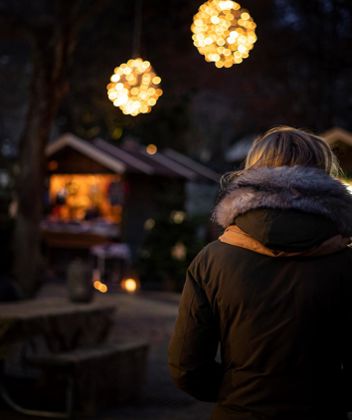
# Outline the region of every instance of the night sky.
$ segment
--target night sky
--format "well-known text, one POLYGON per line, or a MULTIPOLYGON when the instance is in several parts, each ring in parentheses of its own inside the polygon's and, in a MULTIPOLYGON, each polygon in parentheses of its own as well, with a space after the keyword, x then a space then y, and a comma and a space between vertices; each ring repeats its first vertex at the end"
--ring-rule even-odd
MULTIPOLYGON (((125 116, 111 104, 106 95, 106 86, 114 68, 132 57, 135 34, 135 3, 125 0, 117 2, 106 2, 102 9, 89 19, 80 33, 71 64, 67 71, 68 91, 59 108, 52 132, 52 138, 63 132, 69 131, 87 139, 99 136, 116 141, 123 141, 124 137, 131 135, 138 137, 142 143, 152 142, 160 146, 171 146, 205 159, 220 159, 226 149, 244 136, 257 133, 277 124, 288 124, 307 128, 320 132, 337 125, 351 130, 350 118, 352 90, 351 73, 352 65, 349 51, 352 37, 352 7, 350 1, 318 0, 309 1, 275 0, 241 2, 242 7, 247 8, 256 23, 258 40, 248 59, 229 69, 218 69, 211 63, 205 62, 192 43, 190 25, 202 1, 171 0, 167 2, 158 0, 144 1, 140 42, 141 57, 149 60, 162 80, 163 95, 150 114, 136 117, 125 116)), ((7 150, 17 144, 26 110, 26 103, 33 66, 30 45, 25 37, 5 35, 0 44, 0 60, 2 93, 0 103, 2 117, 0 123, 2 149, 7 150)), ((43 1, 24 2, 0 1, 1 10, 8 16, 21 16, 22 22, 44 19, 53 15, 50 5, 43 1)), ((79 2, 83 11, 91 2, 87 0, 79 2)))

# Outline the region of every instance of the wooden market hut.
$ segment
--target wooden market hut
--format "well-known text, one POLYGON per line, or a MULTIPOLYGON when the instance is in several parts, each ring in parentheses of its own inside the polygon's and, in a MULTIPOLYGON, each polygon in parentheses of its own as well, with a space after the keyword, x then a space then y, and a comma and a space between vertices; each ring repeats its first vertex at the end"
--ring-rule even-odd
POLYGON ((185 205, 185 186, 188 182, 217 183, 219 175, 207 167, 174 150, 157 151, 155 146, 144 147, 132 140, 126 140, 123 146, 118 146, 101 139, 86 141, 71 134, 65 134, 47 146, 46 150, 48 174, 48 216, 43 223, 43 232, 46 243, 50 247, 77 248, 86 248, 109 241, 125 241, 135 252, 143 241, 145 221, 157 215, 160 210, 183 210, 185 205))
POLYGON ((352 133, 339 127, 334 127, 322 133, 321 135, 330 145, 337 157, 339 161, 344 174, 348 178, 352 178, 352 133))

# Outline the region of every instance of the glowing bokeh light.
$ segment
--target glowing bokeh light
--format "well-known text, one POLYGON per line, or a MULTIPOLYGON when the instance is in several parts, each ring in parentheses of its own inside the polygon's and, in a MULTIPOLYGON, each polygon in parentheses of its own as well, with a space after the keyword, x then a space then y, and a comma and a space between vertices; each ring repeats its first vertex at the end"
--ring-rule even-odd
POLYGON ((110 77, 110 82, 107 86, 108 98, 112 101, 114 106, 119 107, 124 114, 129 115, 136 116, 141 113, 149 113, 163 92, 159 86, 161 82, 161 78, 157 76, 149 62, 145 61, 141 58, 127 60, 128 62, 122 64, 114 69, 114 74, 110 77))
POLYGON ((183 211, 172 211, 170 214, 170 218, 173 223, 179 224, 183 223, 186 217, 186 213, 183 211))
POLYGON ((249 52, 253 47, 257 39, 255 32, 256 25, 247 10, 243 9, 239 4, 231 0, 209 0, 202 4, 193 19, 193 23, 191 27, 193 34, 192 38, 195 46, 201 54, 205 56, 205 60, 209 62, 214 62, 216 67, 221 68, 223 67, 228 68, 235 64, 241 63, 243 59, 248 58, 249 52))
POLYGON ((131 277, 129 278, 123 279, 121 283, 121 288, 125 291, 129 293, 133 293, 137 291, 139 288, 139 281, 131 277))
POLYGON ((99 292, 104 293, 108 292, 108 288, 107 285, 98 280, 95 280, 93 283, 94 288, 99 291, 99 292))
POLYGON ((146 151, 149 155, 153 155, 156 154, 158 150, 156 145, 154 144, 150 144, 146 147, 146 151))
POLYGON ((147 230, 152 230, 155 226, 155 219, 151 218, 149 218, 145 220, 144 225, 144 229, 147 230))

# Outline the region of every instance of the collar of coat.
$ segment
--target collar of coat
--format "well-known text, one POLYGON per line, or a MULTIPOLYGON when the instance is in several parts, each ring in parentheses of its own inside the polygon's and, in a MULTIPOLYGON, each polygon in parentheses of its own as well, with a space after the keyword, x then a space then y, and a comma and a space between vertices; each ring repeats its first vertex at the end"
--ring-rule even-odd
POLYGON ((224 243, 247 249, 260 254, 272 257, 291 257, 298 256, 307 257, 327 255, 344 249, 350 242, 350 238, 345 238, 341 235, 337 235, 328 239, 315 247, 307 250, 295 252, 276 251, 268 248, 258 241, 243 231, 238 226, 232 225, 225 229, 224 233, 219 238, 219 240, 224 243))
POLYGON ((339 233, 344 237, 352 237, 352 196, 345 185, 340 181, 330 176, 320 169, 297 166, 291 167, 261 168, 242 171, 227 187, 222 193, 220 199, 213 212, 213 221, 225 228, 233 224, 236 217, 251 210, 260 208, 283 209, 291 209, 324 216, 331 220, 335 225, 339 233))

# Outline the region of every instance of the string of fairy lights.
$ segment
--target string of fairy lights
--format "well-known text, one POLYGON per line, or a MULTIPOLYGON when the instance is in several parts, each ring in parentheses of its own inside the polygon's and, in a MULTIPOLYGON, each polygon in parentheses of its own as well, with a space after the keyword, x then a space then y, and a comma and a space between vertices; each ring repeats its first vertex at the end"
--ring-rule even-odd
MULTIPOLYGON (((236 64, 239 64, 248 57, 257 39, 255 31, 256 25, 248 11, 240 6, 240 4, 232 0, 208 0, 199 7, 198 12, 194 15, 191 27, 193 43, 201 55, 209 62, 214 63, 217 68, 229 68, 236 64)), ((157 75, 150 62, 137 56, 116 67, 107 87, 107 93, 114 106, 119 108, 126 115, 136 116, 142 113, 149 113, 163 92, 160 86, 161 78, 157 75)), ((135 38, 140 38, 140 23, 137 27, 138 36, 135 38)), ((140 5, 142 0, 138 0, 140 5)), ((141 16, 137 20, 141 21, 141 16)), ((141 5, 139 10, 141 14, 141 5)))

